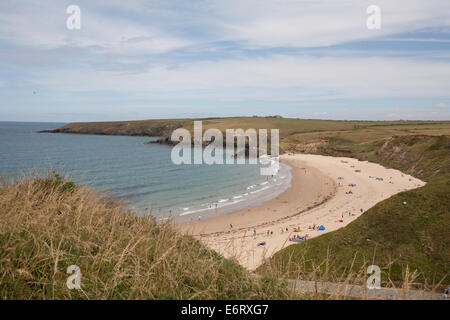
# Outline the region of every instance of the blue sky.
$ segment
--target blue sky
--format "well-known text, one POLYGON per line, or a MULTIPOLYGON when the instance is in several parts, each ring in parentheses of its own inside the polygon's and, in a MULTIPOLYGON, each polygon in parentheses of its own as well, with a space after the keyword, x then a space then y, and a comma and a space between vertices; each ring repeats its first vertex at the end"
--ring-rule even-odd
POLYGON ((59 122, 191 117, 271 115, 300 118, 388 120, 405 119, 437 120, 450 119, 450 0, 371 1, 361 0, 230 0, 213 1, 131 0, 63 1, 1 0, 0 5, 0 121, 55 121, 59 122), (369 30, 366 26, 366 8, 373 3, 381 8, 381 30, 369 30), (81 8, 81 30, 66 29, 66 8, 73 3, 81 8))

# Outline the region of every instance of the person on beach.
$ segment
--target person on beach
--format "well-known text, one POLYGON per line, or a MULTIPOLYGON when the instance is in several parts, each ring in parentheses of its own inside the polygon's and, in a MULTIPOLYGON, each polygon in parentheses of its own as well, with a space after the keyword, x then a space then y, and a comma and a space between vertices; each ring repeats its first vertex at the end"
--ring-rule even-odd
POLYGON ((449 293, 450 289, 450 286, 448 287, 444 290, 444 299, 447 300, 448 298, 449 293))
POLYGON ((253 230, 253 235, 256 236, 256 229, 253 230))

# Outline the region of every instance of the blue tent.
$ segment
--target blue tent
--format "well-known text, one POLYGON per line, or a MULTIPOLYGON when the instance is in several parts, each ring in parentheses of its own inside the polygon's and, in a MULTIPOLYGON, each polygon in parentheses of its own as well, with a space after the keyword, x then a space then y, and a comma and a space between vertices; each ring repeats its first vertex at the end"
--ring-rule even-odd
POLYGON ((325 227, 322 225, 321 224, 318 228, 318 230, 323 231, 325 230, 325 227))

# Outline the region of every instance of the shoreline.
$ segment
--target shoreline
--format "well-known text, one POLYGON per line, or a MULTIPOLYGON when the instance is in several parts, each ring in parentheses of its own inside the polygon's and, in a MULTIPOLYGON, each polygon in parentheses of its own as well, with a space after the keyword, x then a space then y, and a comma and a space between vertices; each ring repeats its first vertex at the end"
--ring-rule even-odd
POLYGON ((288 240, 294 235, 310 238, 341 228, 353 221, 377 203, 397 193, 426 185, 423 181, 394 169, 384 167, 378 164, 350 158, 303 154, 281 156, 282 161, 292 167, 291 172, 292 176, 291 187, 273 199, 245 210, 239 210, 208 219, 177 224, 175 225, 182 233, 192 235, 209 247, 226 257, 234 259, 247 269, 254 270, 276 252, 296 242, 288 240), (325 225, 325 231, 316 230, 319 225, 325 225))
POLYGON ((263 182, 249 186, 247 186, 247 190, 242 194, 222 199, 217 202, 210 204, 210 208, 206 208, 190 211, 171 217, 174 222, 180 224, 198 221, 199 219, 203 221, 214 218, 234 212, 258 206, 277 197, 291 187, 292 177, 291 171, 292 169, 289 165, 280 162, 280 169, 276 175, 263 182), (213 206, 217 204, 217 208, 213 206))
POLYGON ((205 219, 192 221, 183 221, 177 225, 183 232, 195 236, 202 236, 215 235, 245 230, 249 231, 249 228, 260 227, 278 221, 292 217, 323 203, 331 197, 336 190, 332 180, 325 177, 317 170, 300 165, 288 159, 283 159, 282 163, 290 167, 291 179, 288 188, 281 192, 276 196, 264 202, 260 202, 255 205, 214 216, 205 219), (293 201, 296 195, 302 191, 305 196, 293 201), (320 184, 310 188, 313 181, 320 181, 320 184), (286 210, 293 213, 287 216, 285 214, 286 210), (324 189, 329 193, 324 196, 324 189), (233 228, 229 227, 232 222, 233 228))

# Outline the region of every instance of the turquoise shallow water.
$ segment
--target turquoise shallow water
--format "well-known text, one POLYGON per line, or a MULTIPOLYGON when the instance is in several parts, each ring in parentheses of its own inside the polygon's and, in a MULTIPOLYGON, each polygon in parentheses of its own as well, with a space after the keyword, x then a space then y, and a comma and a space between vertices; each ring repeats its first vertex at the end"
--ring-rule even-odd
POLYGON ((241 208, 263 199, 273 198, 287 187, 290 179, 289 172, 285 170, 282 177, 269 178, 260 175, 259 165, 174 165, 170 160, 171 148, 166 146, 143 144, 152 139, 147 137, 105 136, 64 134, 40 134, 35 131, 60 127, 63 123, 34 123, 0 122, 0 170, 10 177, 17 177, 34 168, 44 171, 49 167, 56 168, 63 173, 73 176, 73 180, 88 184, 98 190, 109 190, 112 195, 125 199, 139 212, 145 214, 151 207, 155 216, 176 215, 188 216, 192 212, 207 212, 210 207, 217 207, 224 212, 226 208, 241 208))

